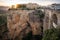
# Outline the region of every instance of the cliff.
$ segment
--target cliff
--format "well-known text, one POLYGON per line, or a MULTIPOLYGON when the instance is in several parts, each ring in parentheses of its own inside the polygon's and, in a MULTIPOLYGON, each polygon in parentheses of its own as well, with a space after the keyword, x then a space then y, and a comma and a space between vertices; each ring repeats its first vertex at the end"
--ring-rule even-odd
POLYGON ((19 36, 21 37, 19 38, 22 38, 27 35, 30 31, 32 31, 32 35, 42 35, 43 23, 43 18, 42 20, 43 16, 42 17, 40 16, 44 14, 43 13, 41 10, 11 10, 10 9, 9 14, 7 18, 7 26, 9 30, 9 33, 10 37, 14 39, 15 38, 19 36))

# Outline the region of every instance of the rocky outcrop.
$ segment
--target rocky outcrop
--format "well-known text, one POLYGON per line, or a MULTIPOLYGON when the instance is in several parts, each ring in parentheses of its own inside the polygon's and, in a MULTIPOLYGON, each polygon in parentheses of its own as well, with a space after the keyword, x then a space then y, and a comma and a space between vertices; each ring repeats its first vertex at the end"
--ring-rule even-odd
POLYGON ((31 31, 32 31, 32 35, 41 35, 42 34, 42 30, 43 26, 42 28, 43 22, 43 21, 40 16, 40 15, 44 14, 40 11, 42 10, 10 10, 9 13, 10 13, 7 18, 7 22, 8 24, 7 25, 9 26, 7 26, 9 30, 9 34, 10 38, 14 38, 13 39, 17 37, 20 38, 19 39, 24 37, 25 36, 31 31), (18 36, 19 36, 20 37, 18 37, 18 36))

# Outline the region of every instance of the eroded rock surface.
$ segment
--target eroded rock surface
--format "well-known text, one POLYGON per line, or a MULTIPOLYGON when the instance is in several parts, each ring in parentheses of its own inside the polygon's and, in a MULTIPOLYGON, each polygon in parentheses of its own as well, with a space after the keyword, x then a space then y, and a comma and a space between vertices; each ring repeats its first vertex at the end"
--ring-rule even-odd
POLYGON ((10 13, 7 18, 7 22, 8 24, 7 25, 9 26, 7 26, 9 30, 9 34, 10 38, 14 38, 13 39, 19 36, 21 36, 18 38, 23 38, 25 36, 31 31, 32 31, 32 35, 41 35, 43 33, 41 31, 43 30, 41 29, 43 24, 42 25, 43 22, 41 21, 43 21, 40 16, 40 14, 44 14, 39 12, 40 10, 35 11, 37 10, 20 10, 14 11, 16 10, 10 10, 9 13, 10 13))

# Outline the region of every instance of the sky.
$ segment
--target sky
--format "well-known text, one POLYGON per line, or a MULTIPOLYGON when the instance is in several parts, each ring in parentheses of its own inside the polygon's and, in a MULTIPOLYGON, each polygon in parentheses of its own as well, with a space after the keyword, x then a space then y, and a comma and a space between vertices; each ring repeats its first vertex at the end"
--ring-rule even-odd
POLYGON ((60 3, 60 0, 0 0, 0 6, 9 6, 15 4, 21 4, 32 3, 36 3, 40 5, 44 5, 44 6, 54 3, 60 3))

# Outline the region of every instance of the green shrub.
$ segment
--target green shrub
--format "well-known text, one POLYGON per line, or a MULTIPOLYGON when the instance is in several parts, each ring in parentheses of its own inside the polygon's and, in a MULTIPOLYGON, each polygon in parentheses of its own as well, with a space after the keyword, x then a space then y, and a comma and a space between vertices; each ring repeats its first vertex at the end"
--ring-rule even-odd
POLYGON ((43 39, 41 40, 60 40, 60 29, 56 29, 55 28, 47 30, 44 32, 43 39))
POLYGON ((1 25, 7 22, 7 18, 5 14, 4 16, 3 13, 0 17, 0 25, 1 25))
POLYGON ((34 14, 40 17, 40 19, 43 19, 44 17, 44 12, 43 12, 40 10, 36 10, 37 12, 37 14, 34 14))

